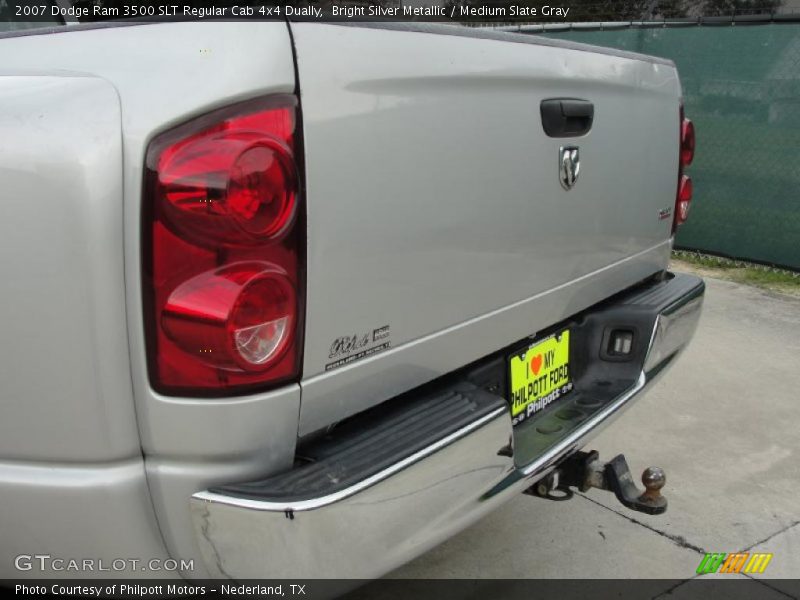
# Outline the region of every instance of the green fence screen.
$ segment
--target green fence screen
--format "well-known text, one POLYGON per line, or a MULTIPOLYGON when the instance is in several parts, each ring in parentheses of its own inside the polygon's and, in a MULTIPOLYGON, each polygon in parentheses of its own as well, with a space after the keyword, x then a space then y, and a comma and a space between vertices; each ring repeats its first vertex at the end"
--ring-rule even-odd
POLYGON ((676 246, 782 266, 800 270, 800 23, 743 26, 637 27, 603 30, 546 32, 548 36, 666 57, 675 61, 681 75, 687 116, 695 123, 697 134, 697 151, 690 171, 694 185, 694 198, 690 220, 678 231, 676 246))

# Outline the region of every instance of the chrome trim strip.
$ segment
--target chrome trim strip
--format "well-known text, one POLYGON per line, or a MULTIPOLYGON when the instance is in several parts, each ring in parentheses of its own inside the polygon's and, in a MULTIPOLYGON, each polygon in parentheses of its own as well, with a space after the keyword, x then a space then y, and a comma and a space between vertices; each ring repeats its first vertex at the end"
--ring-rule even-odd
POLYGON ((282 513, 315 510, 338 502, 365 490, 405 469, 445 447, 475 431, 487 423, 508 412, 508 408, 502 407, 492 412, 415 453, 383 470, 347 488, 331 494, 306 500, 279 502, 275 502, 234 497, 206 491, 198 492, 192 496, 196 499, 261 511, 278 512, 282 513))
POLYGON ((657 318, 646 358, 643 365, 643 373, 658 372, 671 356, 684 348, 687 342, 692 337, 698 322, 703 300, 704 285, 700 285, 663 310, 657 318))

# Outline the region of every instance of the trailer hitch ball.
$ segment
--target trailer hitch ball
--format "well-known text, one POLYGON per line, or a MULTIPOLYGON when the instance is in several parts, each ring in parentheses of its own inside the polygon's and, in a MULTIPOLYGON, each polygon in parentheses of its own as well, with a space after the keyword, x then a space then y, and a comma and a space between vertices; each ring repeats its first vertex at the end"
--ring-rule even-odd
POLYGON ((649 467, 642 473, 642 482, 645 488, 645 491, 640 500, 648 500, 657 504, 662 497, 660 491, 664 486, 666 482, 666 476, 664 470, 659 467, 649 467))
POLYGON ((604 464, 595 450, 590 452, 577 452, 565 460, 550 474, 535 484, 527 493, 554 500, 560 500, 572 497, 571 486, 585 492, 592 488, 611 491, 622 504, 630 509, 652 515, 663 514, 667 508, 667 499, 660 493, 666 482, 666 476, 664 470, 658 467, 649 467, 642 474, 643 491, 635 484, 624 455, 619 455, 604 464), (555 490, 562 494, 553 494, 555 490))
POLYGON ((666 482, 666 477, 664 471, 657 467, 651 467, 645 470, 642 476, 642 481, 645 486, 645 490, 641 491, 634 482, 624 455, 619 454, 604 465, 604 484, 601 488, 611 491, 624 506, 636 511, 652 515, 663 514, 667 509, 667 500, 660 491, 666 482))

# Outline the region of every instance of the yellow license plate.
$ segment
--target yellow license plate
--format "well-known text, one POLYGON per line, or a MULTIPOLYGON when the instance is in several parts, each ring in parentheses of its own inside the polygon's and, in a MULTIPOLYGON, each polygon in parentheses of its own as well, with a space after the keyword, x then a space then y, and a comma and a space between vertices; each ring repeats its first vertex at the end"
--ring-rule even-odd
POLYGON ((573 386, 570 376, 569 361, 569 350, 570 334, 569 330, 564 330, 534 344, 521 353, 512 355, 509 362, 510 374, 509 386, 512 417, 515 424, 536 414, 572 390, 573 386))

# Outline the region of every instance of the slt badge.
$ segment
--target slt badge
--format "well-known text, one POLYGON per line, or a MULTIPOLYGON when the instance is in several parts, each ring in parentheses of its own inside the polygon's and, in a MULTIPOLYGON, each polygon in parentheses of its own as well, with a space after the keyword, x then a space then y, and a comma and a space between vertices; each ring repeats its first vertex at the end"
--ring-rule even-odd
POLYGON ((562 186, 565 190, 570 190, 575 184, 579 175, 580 168, 579 149, 577 146, 564 146, 559 149, 559 179, 562 186))

